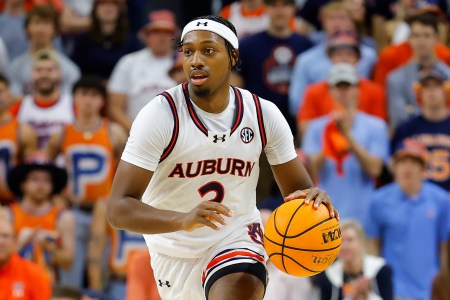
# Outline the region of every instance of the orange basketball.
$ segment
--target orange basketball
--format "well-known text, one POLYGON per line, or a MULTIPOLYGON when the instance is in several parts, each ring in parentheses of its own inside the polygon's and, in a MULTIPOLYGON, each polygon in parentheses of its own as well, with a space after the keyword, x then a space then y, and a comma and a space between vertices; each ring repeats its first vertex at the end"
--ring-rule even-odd
POLYGON ((341 235, 340 226, 336 218, 330 218, 328 209, 322 203, 318 209, 313 208, 313 204, 306 205, 303 199, 296 199, 283 204, 272 213, 265 227, 264 240, 264 245, 270 260, 278 269, 288 274, 302 277, 315 275, 323 271, 334 262, 337 257, 340 250, 341 242, 341 235))

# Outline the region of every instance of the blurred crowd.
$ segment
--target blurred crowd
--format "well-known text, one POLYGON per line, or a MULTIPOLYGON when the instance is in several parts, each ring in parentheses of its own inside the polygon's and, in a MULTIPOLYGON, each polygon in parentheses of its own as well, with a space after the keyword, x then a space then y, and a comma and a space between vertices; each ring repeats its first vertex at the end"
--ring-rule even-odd
MULTIPOLYGON (((190 1, 100 0, 2 0, 0 4, 0 205, 0 299, 159 299, 158 288, 166 284, 153 277, 147 247, 141 235, 112 229, 106 219, 106 204, 115 169, 134 119, 142 107, 157 94, 187 80, 182 68, 183 58, 176 46, 182 28, 191 18, 215 13, 233 22, 239 38, 240 70, 232 74, 233 85, 244 88, 276 104, 291 125, 299 155, 315 183, 329 194, 340 214, 342 247, 338 260, 324 272, 310 278, 288 276, 268 263, 270 279, 264 299, 345 299, 450 300, 450 49, 449 27, 450 3, 444 0, 194 0, 190 1)), ((263 154, 257 194, 258 204, 264 220, 284 199, 277 188, 267 160, 263 154)))

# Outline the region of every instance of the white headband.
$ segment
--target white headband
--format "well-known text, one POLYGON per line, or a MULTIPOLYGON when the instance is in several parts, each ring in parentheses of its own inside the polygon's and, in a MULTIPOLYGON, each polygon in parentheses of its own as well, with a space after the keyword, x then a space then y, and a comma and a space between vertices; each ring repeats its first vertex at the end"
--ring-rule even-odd
POLYGON ((181 41, 183 40, 184 36, 188 33, 192 31, 199 30, 210 31, 215 33, 219 35, 229 42, 230 42, 232 46, 237 50, 239 45, 238 43, 238 39, 236 35, 231 29, 224 25, 218 22, 212 20, 206 19, 199 19, 190 22, 183 29, 181 37, 181 41))

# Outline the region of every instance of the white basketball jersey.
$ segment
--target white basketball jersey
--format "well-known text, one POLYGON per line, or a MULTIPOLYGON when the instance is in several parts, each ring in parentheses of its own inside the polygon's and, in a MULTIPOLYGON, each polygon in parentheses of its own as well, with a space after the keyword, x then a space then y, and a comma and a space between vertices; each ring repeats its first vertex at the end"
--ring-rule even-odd
MULTIPOLYGON (((218 232, 206 226, 191 232, 180 231, 160 234, 144 235, 149 248, 153 251, 177 257, 201 257, 209 248, 240 227, 261 222, 256 205, 256 189, 259 173, 259 158, 267 141, 260 99, 246 90, 232 88, 230 101, 235 101, 234 119, 230 129, 224 132, 211 132, 200 119, 189 96, 187 84, 185 83, 163 93, 152 101, 161 101, 161 103, 169 104, 174 118, 172 136, 161 156, 150 183, 142 198, 144 203, 159 209, 183 212, 189 212, 201 202, 205 200, 221 202, 234 212, 233 218, 223 217, 228 223, 218 232)), ((123 160, 134 163, 125 149, 123 160)), ((296 156, 289 151, 289 160, 296 156)))
POLYGON ((238 37, 240 40, 245 37, 265 30, 269 27, 270 21, 269 16, 265 13, 258 16, 244 16, 242 13, 242 5, 239 1, 231 4, 229 20, 235 27, 237 32, 238 37))
POLYGON ((72 97, 69 95, 62 95, 55 104, 49 107, 39 107, 35 102, 32 96, 26 96, 22 101, 18 114, 19 121, 31 125, 35 131, 38 138, 40 150, 44 148, 51 134, 58 130, 62 129, 67 124, 73 122, 74 116, 72 97))

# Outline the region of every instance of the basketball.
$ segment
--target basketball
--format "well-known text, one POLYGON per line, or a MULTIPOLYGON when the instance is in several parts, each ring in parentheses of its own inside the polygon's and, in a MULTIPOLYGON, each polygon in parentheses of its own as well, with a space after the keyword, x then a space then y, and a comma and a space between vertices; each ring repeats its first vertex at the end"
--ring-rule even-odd
POLYGON ((285 203, 278 207, 271 215, 265 226, 264 241, 264 246, 268 254, 270 260, 277 268, 286 273, 291 275, 303 277, 315 275, 323 271, 334 262, 337 257, 340 250, 341 242, 341 235, 340 226, 336 218, 330 218, 328 209, 322 203, 317 209, 313 208, 312 202, 308 205, 304 204, 304 199, 297 199, 285 203))

